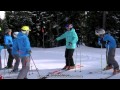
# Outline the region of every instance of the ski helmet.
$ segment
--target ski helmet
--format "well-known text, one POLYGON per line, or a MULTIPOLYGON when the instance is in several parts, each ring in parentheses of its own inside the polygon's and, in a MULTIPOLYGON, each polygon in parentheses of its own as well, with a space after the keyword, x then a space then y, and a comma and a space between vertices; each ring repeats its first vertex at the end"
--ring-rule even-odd
POLYGON ((28 35, 29 33, 29 31, 31 31, 29 27, 30 26, 22 26, 21 30, 23 31, 21 32, 28 35))
POLYGON ((103 29, 97 29, 96 31, 95 29, 95 34, 99 36, 102 35, 106 34, 105 33, 105 30, 103 29))
POLYGON ((24 31, 31 31, 29 27, 30 26, 22 26, 21 30, 24 31))
POLYGON ((14 37, 18 37, 17 36, 19 32, 14 32, 13 35, 14 37))
POLYGON ((11 29, 7 29, 5 32, 6 34, 10 32, 12 32, 12 30, 11 29))

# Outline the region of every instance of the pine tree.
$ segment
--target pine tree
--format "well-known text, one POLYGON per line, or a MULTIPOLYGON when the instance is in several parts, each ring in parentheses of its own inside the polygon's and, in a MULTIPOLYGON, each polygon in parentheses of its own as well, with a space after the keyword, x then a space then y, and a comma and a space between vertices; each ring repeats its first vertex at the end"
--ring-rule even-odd
MULTIPOLYGON (((65 40, 62 40, 57 43, 54 43, 55 38, 59 36, 65 32, 66 31, 65 26, 68 23, 72 23, 77 33, 79 38, 79 42, 81 42, 85 43, 85 45, 94 47, 98 47, 97 40, 98 37, 95 34, 95 29, 98 28, 102 28, 103 26, 103 11, 6 11, 6 17, 2 22, 1 26, 5 31, 7 28, 11 28, 14 31, 19 31, 22 25, 28 25, 30 26, 32 31, 31 31, 29 36, 31 43, 32 46, 43 47, 49 47, 60 46, 65 45, 65 40)), ((106 31, 110 31, 111 33, 115 38, 118 45, 120 42, 120 37, 119 39, 120 31, 120 12, 118 11, 106 11, 106 17, 104 25, 106 31)))

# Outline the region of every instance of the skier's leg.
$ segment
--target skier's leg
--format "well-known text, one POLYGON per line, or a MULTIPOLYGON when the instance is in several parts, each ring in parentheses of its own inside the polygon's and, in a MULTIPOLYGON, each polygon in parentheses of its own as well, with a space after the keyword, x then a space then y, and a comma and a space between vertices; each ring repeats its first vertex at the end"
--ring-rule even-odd
POLYGON ((108 58, 109 50, 110 49, 106 49, 106 57, 107 67, 111 67, 112 65, 109 60, 108 58))
POLYGON ((18 71, 18 67, 20 62, 20 57, 18 55, 14 55, 14 57, 16 61, 14 65, 13 72, 14 72, 18 71))
POLYGON ((8 68, 12 68, 13 59, 14 59, 12 55, 12 49, 7 49, 7 50, 9 54, 7 65, 8 68))
POLYGON ((69 66, 69 61, 68 58, 69 60, 68 55, 68 51, 70 50, 66 49, 65 53, 66 65, 67 66, 69 66))
POLYGON ((27 73, 29 72, 30 66, 30 57, 28 56, 29 57, 25 57, 21 58, 22 62, 22 68, 17 78, 18 79, 23 79, 27 77, 27 73))
POLYGON ((73 57, 74 49, 70 49, 69 52, 69 54, 70 66, 74 66, 75 65, 74 62, 73 57))
POLYGON ((111 62, 109 58, 109 51, 110 53, 109 48, 107 48, 106 51, 106 61, 107 65, 104 69, 104 70, 108 70, 113 68, 111 62))
POLYGON ((1 50, 0 52, 0 71, 2 69, 2 65, 1 58, 1 50))
POLYGON ((66 62, 65 60, 66 64, 63 68, 63 69, 67 69, 69 66, 68 53, 68 49, 66 49, 65 52, 65 58, 66 62))
POLYGON ((111 48, 113 49, 109 49, 108 57, 109 63, 113 65, 114 69, 118 69, 119 71, 119 66, 116 60, 115 59, 115 48, 111 48))
POLYGON ((68 56, 70 64, 69 70, 70 69, 76 68, 75 67, 75 66, 73 58, 74 49, 69 49, 68 56))

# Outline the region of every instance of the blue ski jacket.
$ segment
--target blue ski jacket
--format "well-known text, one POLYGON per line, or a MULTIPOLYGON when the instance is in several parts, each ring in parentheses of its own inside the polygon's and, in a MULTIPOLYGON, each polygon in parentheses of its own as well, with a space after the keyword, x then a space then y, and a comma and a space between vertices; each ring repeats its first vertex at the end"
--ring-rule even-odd
POLYGON ((13 41, 12 51, 12 55, 19 55, 18 50, 17 42, 17 38, 14 38, 13 41))
POLYGON ((13 44, 13 41, 11 36, 9 35, 5 35, 4 38, 4 44, 5 44, 7 49, 11 49, 13 44))
POLYGON ((14 51, 12 52, 17 54, 16 51, 17 49, 18 51, 18 53, 20 57, 23 57, 30 56, 31 47, 30 44, 28 36, 22 33, 22 32, 19 32, 18 36, 17 34, 17 38, 14 44, 15 44, 14 47, 15 53, 14 51))
MULTIPOLYGON (((108 48, 108 47, 111 48, 116 48, 117 44, 116 46, 116 41, 113 36, 112 36, 109 34, 105 34, 103 38, 103 41, 106 41, 105 47, 108 48)), ((98 38, 98 44, 101 45, 101 44, 100 40, 102 39, 98 38)))

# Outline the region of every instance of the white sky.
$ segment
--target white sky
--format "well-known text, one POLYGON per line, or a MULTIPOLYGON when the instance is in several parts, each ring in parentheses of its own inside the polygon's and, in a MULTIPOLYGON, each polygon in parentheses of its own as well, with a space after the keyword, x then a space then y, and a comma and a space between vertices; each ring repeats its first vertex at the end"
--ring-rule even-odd
POLYGON ((0 18, 3 19, 4 19, 5 15, 5 11, 0 11, 0 18))

